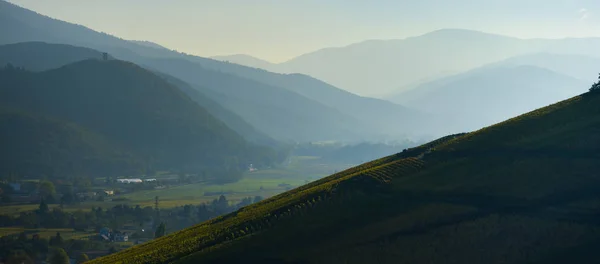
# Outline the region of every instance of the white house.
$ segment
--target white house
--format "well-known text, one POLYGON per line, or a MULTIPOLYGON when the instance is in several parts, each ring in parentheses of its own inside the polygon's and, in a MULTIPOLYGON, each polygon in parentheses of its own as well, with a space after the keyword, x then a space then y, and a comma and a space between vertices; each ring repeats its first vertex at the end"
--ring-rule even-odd
POLYGON ((117 179, 117 182, 120 183, 128 184, 131 183, 142 183, 142 180, 138 178, 134 178, 136 179, 117 179))

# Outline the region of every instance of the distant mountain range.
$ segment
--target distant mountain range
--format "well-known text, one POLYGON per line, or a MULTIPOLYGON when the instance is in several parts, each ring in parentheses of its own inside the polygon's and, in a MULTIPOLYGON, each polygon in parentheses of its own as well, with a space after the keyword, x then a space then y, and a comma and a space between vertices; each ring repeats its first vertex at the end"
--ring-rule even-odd
POLYGON ((493 124, 517 115, 569 98, 587 91, 591 83, 543 68, 527 65, 515 65, 505 62, 484 67, 456 75, 421 84, 410 90, 400 94, 390 99, 408 106, 438 116, 447 121, 446 126, 448 133, 470 131, 493 124))
POLYGON ((153 42, 148 41, 134 40, 130 40, 130 42, 144 46, 157 49, 163 49, 168 50, 167 48, 163 46, 153 42))
POLYGON ((534 53, 513 57, 486 66, 490 67, 499 66, 534 66, 546 69, 591 83, 597 80, 598 75, 600 71, 600 57, 591 56, 587 55, 569 54, 541 53, 534 53))
POLYGON ((125 40, 79 26, 50 18, 0 0, 0 45, 20 42, 41 41, 51 43, 60 43, 90 48, 108 53, 115 58, 131 61, 152 70, 159 71, 177 78, 200 90, 207 96, 254 126, 258 131, 278 140, 286 141, 355 140, 395 137, 404 137, 418 130, 424 118, 416 118, 420 124, 414 123, 413 111, 383 100, 359 97, 304 75, 284 75, 230 63, 180 53, 166 49, 158 48, 153 44, 125 40), (321 93, 345 93, 344 98, 335 101, 335 105, 325 104, 331 99, 321 99, 321 93), (365 118, 365 112, 379 119, 365 118), (369 106, 379 104, 383 106, 375 108, 369 106), (309 91, 314 94, 310 96, 303 91, 309 91))
POLYGON ((263 69, 269 71, 276 70, 276 64, 272 63, 271 62, 247 55, 243 54, 236 54, 232 55, 216 56, 209 57, 214 60, 229 62, 246 66, 250 67, 263 69))
MULTIPOLYGON (((320 69, 339 73, 340 81, 371 89, 377 94, 390 93, 389 101, 359 96, 310 76, 296 73, 284 74, 236 64, 231 62, 265 63, 261 60, 242 55, 215 57, 219 60, 193 56, 170 50, 152 42, 124 40, 79 26, 46 17, 5 2, 1 2, 0 18, 10 24, 0 25, 0 43, 31 41, 58 42, 108 52, 112 57, 133 62, 175 81, 182 90, 201 104, 212 105, 206 108, 247 139, 268 144, 275 141, 304 142, 327 140, 358 141, 364 140, 399 139, 426 135, 430 137, 457 131, 467 131, 546 104, 573 95, 573 90, 564 92, 551 84, 545 99, 524 101, 520 107, 511 109, 500 107, 491 116, 473 109, 477 104, 450 102, 461 98, 451 97, 431 107, 436 97, 446 86, 467 85, 472 78, 479 88, 476 92, 466 88, 458 91, 474 93, 465 95, 480 103, 490 102, 490 97, 483 94, 489 89, 504 90, 500 99, 540 91, 536 85, 545 85, 545 81, 530 79, 535 77, 546 78, 543 74, 532 74, 527 82, 512 83, 475 76, 486 73, 479 68, 530 66, 551 70, 557 77, 574 86, 569 88, 580 91, 590 84, 571 79, 593 80, 599 60, 591 55, 598 53, 594 45, 599 39, 525 40, 473 31, 452 29, 442 30, 403 40, 368 41, 341 48, 328 48, 279 64, 267 63, 281 72, 304 72, 331 79, 319 73, 320 69), (457 122, 453 119, 471 117, 471 122, 457 122), (396 83, 381 91, 382 83, 396 83), (519 86, 497 88, 502 83, 519 86), (444 83, 443 87, 435 90, 429 86, 439 86, 444 83), (313 72, 301 70, 306 65, 313 72), (37 32, 43 27, 45 34, 37 32), (492 83, 481 83, 484 79, 492 83)), ((342 84, 342 88, 351 90, 352 86, 342 84)), ((506 74, 520 74, 508 70, 506 74)), ((532 68, 517 67, 522 71, 532 68)), ((64 62, 72 60, 65 56, 64 62)))
MULTIPOLYGON (((469 30, 457 29, 444 29, 405 39, 381 40, 369 40, 342 47, 326 48, 299 56, 285 62, 269 66, 269 70, 284 73, 303 73, 325 81, 333 85, 361 95, 376 96, 401 92, 412 84, 450 74, 455 74, 513 57, 537 53, 548 53, 600 57, 600 38, 535 39, 521 39, 469 30)), ((243 64, 247 61, 231 59, 235 62, 243 64)))

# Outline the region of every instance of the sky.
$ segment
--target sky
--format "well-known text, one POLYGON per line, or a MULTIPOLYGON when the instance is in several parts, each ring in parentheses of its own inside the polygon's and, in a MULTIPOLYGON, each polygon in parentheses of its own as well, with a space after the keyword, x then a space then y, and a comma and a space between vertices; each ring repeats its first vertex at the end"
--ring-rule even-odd
POLYGON ((218 55, 247 54, 273 62, 282 62, 302 54, 328 47, 344 46, 370 39, 399 39, 422 34, 442 28, 463 28, 524 38, 600 37, 600 0, 370 0, 156 0, 8 0, 13 3, 52 17, 81 25, 126 39, 151 41, 172 49, 205 57, 218 55))

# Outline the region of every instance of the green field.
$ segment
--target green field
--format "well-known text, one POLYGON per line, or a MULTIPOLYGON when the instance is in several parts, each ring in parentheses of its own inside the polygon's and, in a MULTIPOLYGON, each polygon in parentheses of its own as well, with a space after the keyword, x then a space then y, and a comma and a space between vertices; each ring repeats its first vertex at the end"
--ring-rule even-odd
MULTIPOLYGON (((67 211, 88 210, 92 207, 101 207, 105 208, 112 207, 118 204, 124 204, 146 206, 154 206, 154 199, 157 195, 160 199, 159 208, 170 208, 190 204, 195 205, 212 201, 221 195, 217 193, 223 193, 230 202, 235 203, 247 197, 261 196, 267 198, 285 191, 290 188, 294 188, 344 169, 351 166, 351 164, 320 164, 318 157, 306 156, 293 156, 282 166, 246 173, 243 179, 237 182, 219 185, 218 184, 198 183, 169 187, 164 189, 141 191, 117 196, 128 200, 122 201, 86 202, 73 205, 64 205, 63 210, 67 211), (280 184, 288 184, 283 186, 280 184)), ((0 207, 0 214, 11 215, 16 215, 21 212, 32 211, 38 208, 38 204, 28 204, 24 205, 9 205, 0 207)), ((165 172, 161 172, 159 178, 177 177, 165 172)), ((51 210, 59 205, 49 205, 51 210)), ((98 182, 104 178, 97 178, 98 182)))
POLYGON ((320 164, 317 157, 296 156, 291 158, 286 165, 279 168, 273 168, 246 173, 243 179, 237 182, 219 185, 219 184, 198 183, 172 187, 165 189, 158 190, 142 191, 123 195, 121 196, 130 199, 125 203, 138 204, 144 206, 154 206, 154 197, 158 196, 160 200, 159 207, 167 208, 189 204, 198 204, 211 201, 219 197, 219 193, 223 193, 231 202, 237 202, 246 197, 261 196, 266 198, 296 187, 331 174, 337 170, 341 170, 350 166, 349 164, 320 164))
POLYGON ((96 234, 93 232, 85 232, 75 231, 74 229, 66 228, 57 228, 53 229, 53 228, 48 229, 44 228, 36 229, 27 229, 20 227, 2 227, 0 230, 0 237, 5 236, 12 235, 16 235, 20 233, 24 232, 30 237, 34 234, 38 234, 42 238, 48 238, 56 236, 57 232, 60 233, 63 239, 85 239, 90 236, 96 234))

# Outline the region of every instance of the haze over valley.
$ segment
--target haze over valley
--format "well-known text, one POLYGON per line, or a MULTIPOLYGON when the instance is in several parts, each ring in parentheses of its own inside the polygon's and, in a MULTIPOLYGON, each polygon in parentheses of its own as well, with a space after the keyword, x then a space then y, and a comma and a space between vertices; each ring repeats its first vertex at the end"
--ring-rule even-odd
POLYGON ((111 0, 105 2, 0 0, 0 263, 472 263, 595 263, 600 236, 598 163, 600 118, 600 5, 594 1, 506 1, 495 3, 432 0, 365 4, 351 1, 261 1, 173 2, 147 1, 143 5, 111 0))

